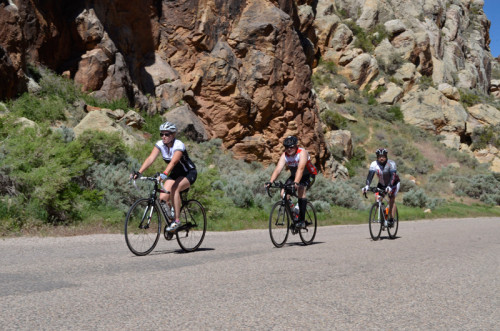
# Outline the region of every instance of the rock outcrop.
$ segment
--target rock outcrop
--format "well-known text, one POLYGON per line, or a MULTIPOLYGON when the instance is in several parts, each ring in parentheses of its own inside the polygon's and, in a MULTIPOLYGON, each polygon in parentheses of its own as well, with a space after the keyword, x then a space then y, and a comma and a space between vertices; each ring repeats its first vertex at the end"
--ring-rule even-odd
POLYGON ((281 140, 288 135, 299 135, 301 145, 309 150, 315 162, 323 169, 342 169, 331 161, 319 115, 319 108, 324 109, 322 97, 333 103, 345 103, 354 86, 374 92, 377 85, 385 89, 376 99, 383 105, 400 105, 407 122, 445 136, 447 145, 457 147, 473 126, 486 125, 497 116, 494 110, 482 107, 465 109, 460 103, 459 89, 499 95, 498 79, 491 79, 492 69, 496 64, 489 51, 489 22, 483 12, 484 0, 271 0, 197 0, 168 1, 164 0, 135 2, 123 0, 85 0, 74 2, 17 0, 0 2, 0 77, 4 83, 0 87, 0 99, 11 98, 29 88, 28 64, 40 64, 72 79, 84 90, 103 100, 127 99, 131 105, 150 114, 158 113, 167 118, 187 116, 186 126, 198 140, 221 138, 225 147, 232 150, 238 158, 273 163, 282 151, 281 140), (345 77, 345 83, 312 93, 312 71, 321 61, 335 64, 337 73, 345 77), (425 80, 438 88, 419 88, 425 80))

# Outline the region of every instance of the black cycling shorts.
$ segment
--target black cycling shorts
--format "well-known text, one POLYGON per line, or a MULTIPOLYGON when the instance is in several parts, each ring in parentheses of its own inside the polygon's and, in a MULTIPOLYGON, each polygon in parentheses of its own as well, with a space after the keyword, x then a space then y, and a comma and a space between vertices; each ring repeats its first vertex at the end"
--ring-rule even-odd
POLYGON ((197 178, 197 171, 196 169, 192 169, 187 172, 188 173, 185 172, 171 173, 168 177, 167 179, 170 179, 175 180, 181 177, 183 177, 187 178, 191 186, 196 180, 197 178))
MULTIPOLYGON (((301 179, 299 183, 302 186, 304 186, 308 188, 314 183, 315 176, 313 175, 307 174, 303 174, 301 179)), ((289 184, 294 183, 295 177, 295 175, 292 175, 287 179, 285 184, 289 184)))

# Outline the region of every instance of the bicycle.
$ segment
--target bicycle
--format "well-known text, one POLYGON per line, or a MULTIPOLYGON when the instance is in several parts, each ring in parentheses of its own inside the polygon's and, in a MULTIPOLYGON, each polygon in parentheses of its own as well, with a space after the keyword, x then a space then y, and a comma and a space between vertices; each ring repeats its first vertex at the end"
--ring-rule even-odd
MULTIPOLYGON (((369 228, 371 237, 375 242, 379 239, 382 231, 387 230, 390 239, 395 239, 398 229, 399 222, 399 218, 397 208, 396 211, 394 220, 392 224, 388 224, 389 215, 388 214, 388 208, 384 202, 384 199, 387 195, 386 191, 376 187, 371 187, 367 190, 374 193, 376 197, 376 201, 372 205, 369 216, 369 228)), ((364 192, 365 199, 367 197, 366 192, 364 192)))
POLYGON ((157 174, 153 177, 141 177, 137 179, 143 180, 152 181, 154 186, 149 197, 139 199, 132 204, 126 216, 125 223, 125 237, 126 243, 131 252, 139 256, 143 256, 148 254, 154 249, 158 242, 161 232, 162 215, 166 224, 164 228, 164 236, 166 240, 171 240, 175 236, 179 245, 184 252, 193 252, 199 248, 205 236, 207 224, 205 209, 199 201, 193 199, 187 200, 187 195, 189 188, 181 192, 180 226, 173 232, 168 232, 166 229, 174 220, 170 210, 165 210, 161 206, 159 199, 158 193, 162 192, 167 193, 161 185, 162 181, 157 179, 160 174, 157 174))
POLYGON ((269 219, 269 231, 271 240, 275 247, 280 248, 286 243, 290 231, 294 235, 298 233, 302 241, 306 246, 312 243, 315 237, 317 228, 317 219, 315 209, 311 203, 307 202, 305 221, 305 227, 297 228, 295 223, 298 222, 298 216, 292 209, 291 205, 293 204, 290 196, 297 197, 293 183, 287 185, 280 182, 275 182, 273 183, 267 183, 266 190, 269 197, 272 197, 270 190, 272 188, 278 188, 283 190, 281 200, 276 202, 272 207, 269 219))

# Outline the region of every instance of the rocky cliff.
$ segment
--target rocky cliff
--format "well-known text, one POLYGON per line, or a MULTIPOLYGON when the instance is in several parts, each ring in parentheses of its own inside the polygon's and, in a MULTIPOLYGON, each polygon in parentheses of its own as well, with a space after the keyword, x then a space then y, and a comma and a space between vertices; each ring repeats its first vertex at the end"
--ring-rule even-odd
MULTIPOLYGON (((322 99, 327 94, 336 96, 336 103, 342 103, 351 90, 384 88, 378 101, 384 105, 400 104, 406 121, 446 137, 447 145, 459 148, 473 127, 500 123, 500 112, 496 107, 479 106, 471 110, 460 103, 459 89, 487 94, 498 90, 498 83, 490 81, 494 60, 489 51, 489 22, 482 10, 484 0, 181 0, 177 1, 149 0, 138 2, 119 0, 74 0, 70 1, 0 0, 0 76, 4 83, 0 87, 0 99, 11 98, 28 89, 28 64, 40 64, 72 79, 97 97, 109 100, 127 98, 131 105, 150 114, 159 113, 167 117, 174 110, 182 117, 192 117, 202 123, 198 126, 200 139, 218 138, 241 159, 271 162, 282 149, 280 143, 284 136, 295 134, 310 151, 317 164, 324 165, 330 157, 328 137, 332 136, 321 123, 322 99), (331 86, 314 92, 311 76, 320 62, 330 62, 338 66, 338 73, 348 80, 349 86, 331 86), (429 88, 422 88, 424 78, 433 82, 429 88)), ((351 143, 341 139, 344 147, 351 143)))

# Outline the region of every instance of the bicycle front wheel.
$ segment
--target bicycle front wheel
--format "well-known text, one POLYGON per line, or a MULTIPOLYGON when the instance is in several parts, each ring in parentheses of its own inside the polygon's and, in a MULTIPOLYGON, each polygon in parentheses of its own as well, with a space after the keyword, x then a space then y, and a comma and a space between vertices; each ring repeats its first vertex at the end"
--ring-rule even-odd
POLYGON ((384 219, 383 218, 382 212, 379 207, 378 203, 374 203, 371 208, 369 218, 369 227, 371 238, 375 241, 377 241, 380 237, 381 232, 384 219))
POLYGON ((389 236, 390 239, 394 239, 396 238, 397 230, 398 232, 399 218, 397 209, 396 207, 396 211, 394 221, 391 227, 388 227, 387 229, 389 236))
POLYGON ((161 231, 161 224, 160 213, 155 204, 151 204, 150 199, 144 198, 135 202, 128 211, 125 221, 125 228, 124 230, 126 243, 131 252, 139 256, 143 256, 149 254, 155 247, 159 239, 161 231))
POLYGON ((306 246, 312 243, 315 237, 317 228, 317 220, 315 208, 313 207, 312 203, 308 202, 307 204, 305 216, 305 221, 306 227, 300 229, 299 234, 302 241, 306 246))
POLYGON ((176 237, 179 245, 184 251, 189 252, 197 250, 200 246, 205 236, 207 224, 206 215, 205 211, 201 203, 195 200, 189 200, 182 206, 179 217, 181 223, 176 233, 176 237))
POLYGON ((282 201, 277 201, 274 205, 271 211, 269 221, 269 231, 271 240, 275 247, 279 248, 283 246, 287 239, 289 232, 289 223, 290 221, 284 205, 283 206, 282 201))

